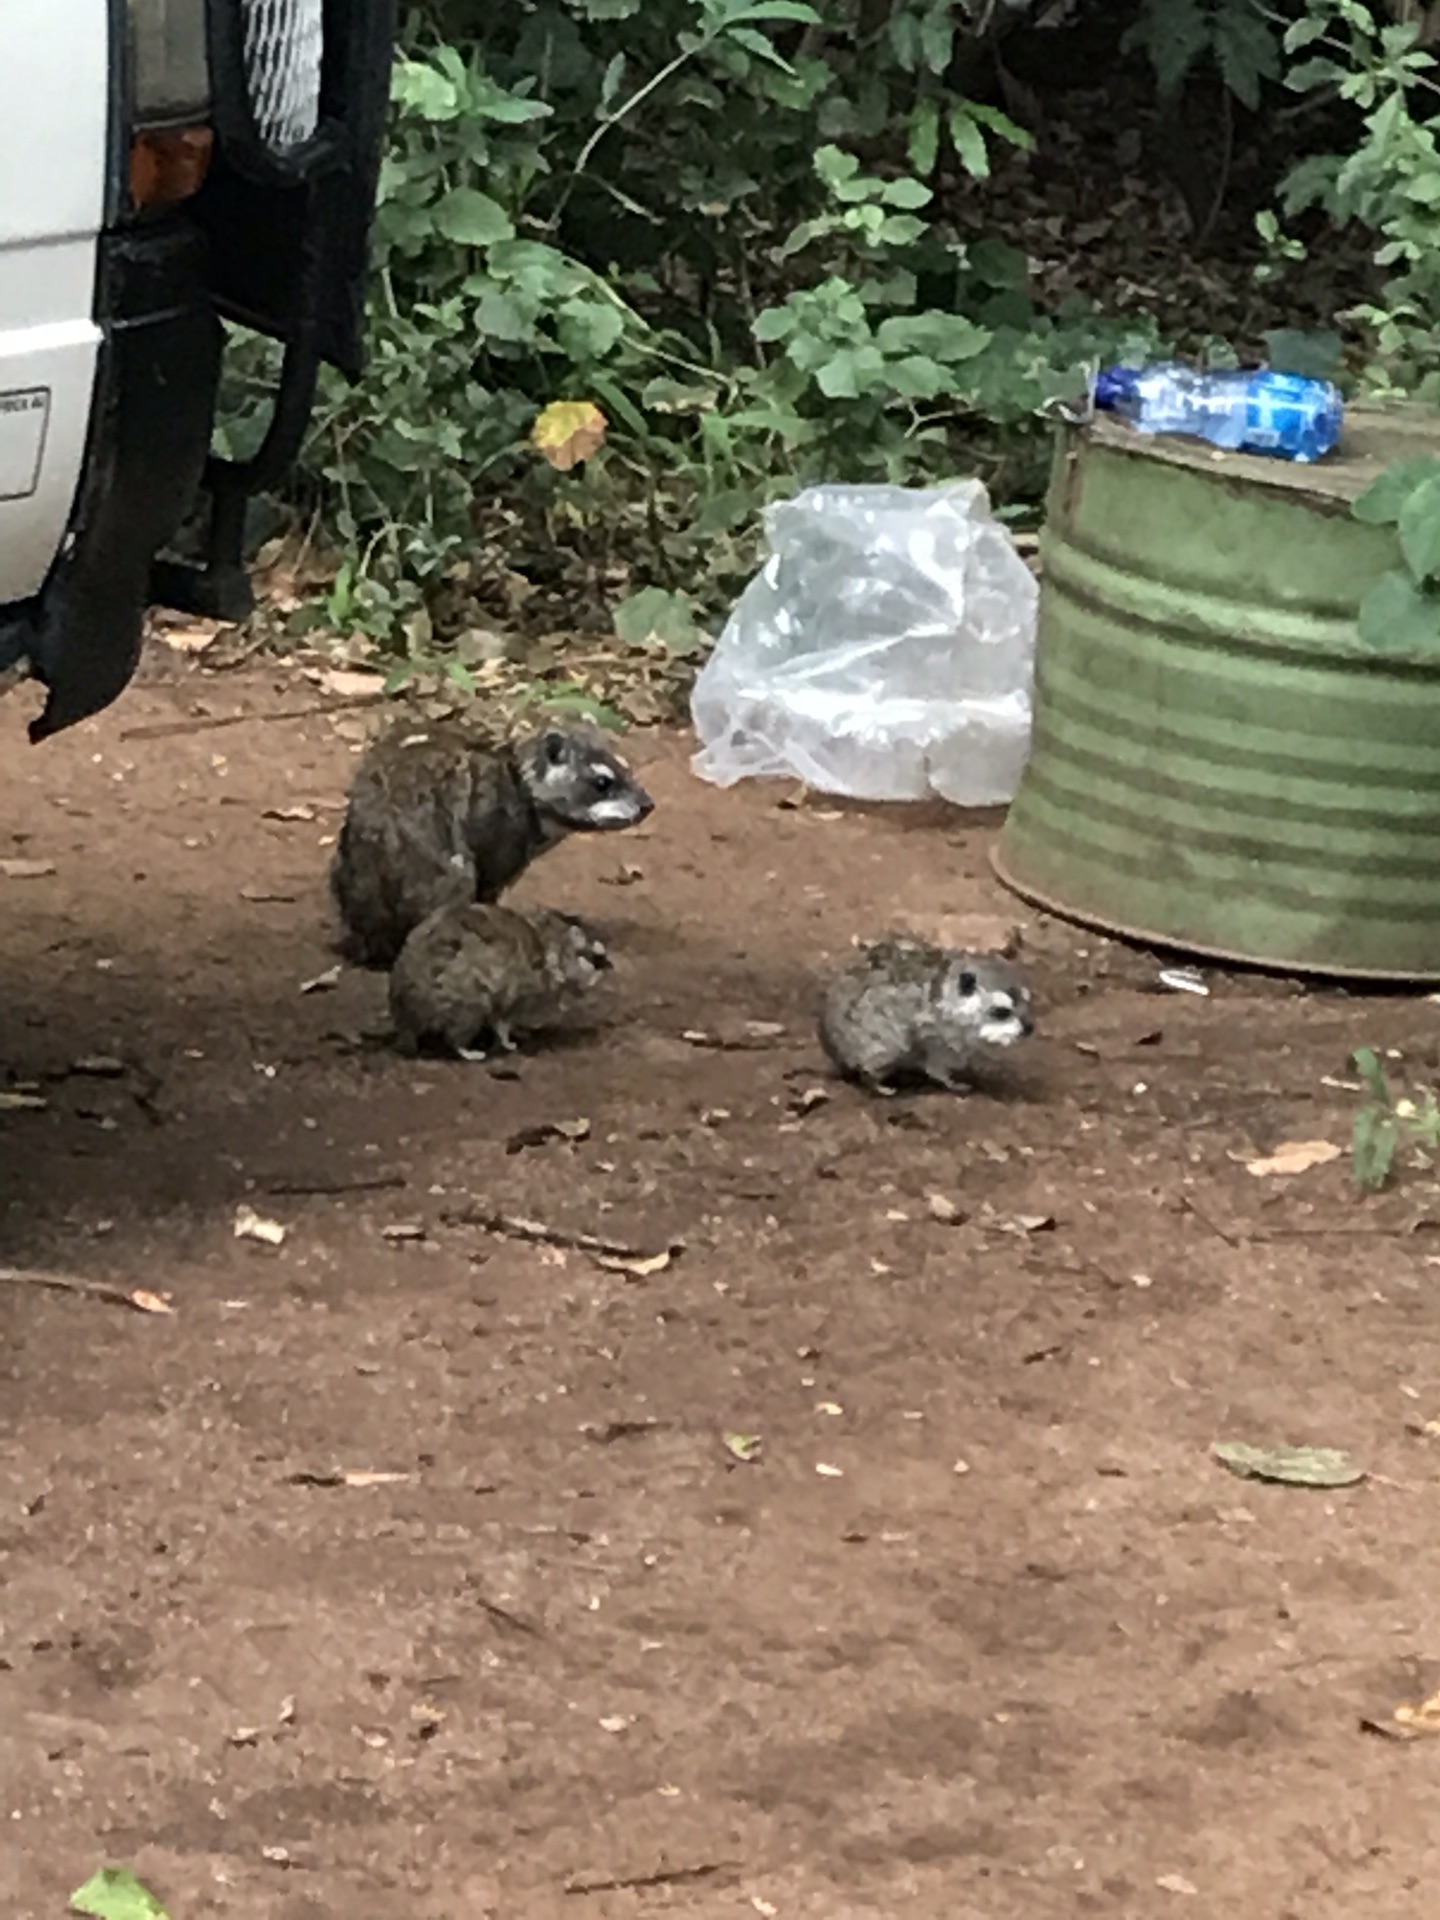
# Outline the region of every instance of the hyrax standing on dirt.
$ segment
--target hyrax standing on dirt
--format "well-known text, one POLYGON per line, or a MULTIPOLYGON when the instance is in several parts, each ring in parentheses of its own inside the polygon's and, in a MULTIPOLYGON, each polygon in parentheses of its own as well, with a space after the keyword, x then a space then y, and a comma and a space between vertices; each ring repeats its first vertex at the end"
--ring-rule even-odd
POLYGON ((999 955, 974 955, 899 936, 889 936, 872 945, 829 981, 818 1022, 821 1045, 837 1070, 877 1093, 892 1093, 898 1080, 927 1080, 955 1092, 968 1085, 993 1049, 1009 1047, 1033 1032, 1031 996, 1015 968, 999 955))
POLYGON ((455 723, 402 722, 380 735, 365 751, 355 774, 331 869, 331 892, 343 926, 342 948, 352 960, 369 967, 389 967, 419 921, 443 905, 494 901, 537 857, 572 833, 625 830, 648 817, 654 804, 625 762, 588 728, 557 725, 515 740, 483 739, 455 723))
POLYGON ((407 937, 390 975, 389 1001, 397 1048, 410 1055, 426 1047, 443 1048, 467 1060, 483 1058, 488 1044, 510 1052, 516 1044, 515 1036, 559 1024, 612 963, 601 939, 578 919, 546 908, 525 915, 504 906, 474 903, 441 908, 424 919, 407 937))

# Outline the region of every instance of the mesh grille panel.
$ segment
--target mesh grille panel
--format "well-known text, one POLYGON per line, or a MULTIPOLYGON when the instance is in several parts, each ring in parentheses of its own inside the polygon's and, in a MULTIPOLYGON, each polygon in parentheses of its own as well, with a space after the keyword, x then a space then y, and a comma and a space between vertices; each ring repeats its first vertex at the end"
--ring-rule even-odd
POLYGON ((258 133, 266 146, 277 155, 287 152, 313 137, 318 124, 323 43, 323 0, 241 0, 246 81, 258 133))

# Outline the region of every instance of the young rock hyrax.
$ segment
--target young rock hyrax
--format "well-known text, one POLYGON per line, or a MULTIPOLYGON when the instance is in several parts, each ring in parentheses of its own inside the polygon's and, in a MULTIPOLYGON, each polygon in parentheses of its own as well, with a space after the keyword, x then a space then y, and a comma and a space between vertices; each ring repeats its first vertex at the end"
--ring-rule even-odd
POLYGON ((475 902, 441 908, 422 921, 407 938, 390 974, 389 1003, 397 1048, 410 1055, 428 1048, 445 1050, 465 1059, 483 1058, 490 1047, 513 1051, 517 1036, 558 1025, 612 964, 602 940, 578 919, 546 908, 526 914, 505 907, 475 902))
POLYGON ((429 724, 403 721, 380 735, 366 750, 357 769, 330 872, 331 893, 342 924, 341 950, 362 966, 390 967, 409 934, 427 915, 447 904, 494 901, 537 857, 572 833, 616 831, 636 825, 653 811, 653 802, 624 761, 589 729, 557 725, 515 740, 484 740, 453 722, 429 724))
POLYGON ((930 1081, 955 1092, 969 1084, 992 1050, 1009 1047, 1034 1031, 1031 995, 1013 966, 1000 956, 970 954, 892 935, 869 947, 827 984, 818 1027, 822 1046, 835 1068, 875 1092, 892 1093, 899 1081, 930 1081))

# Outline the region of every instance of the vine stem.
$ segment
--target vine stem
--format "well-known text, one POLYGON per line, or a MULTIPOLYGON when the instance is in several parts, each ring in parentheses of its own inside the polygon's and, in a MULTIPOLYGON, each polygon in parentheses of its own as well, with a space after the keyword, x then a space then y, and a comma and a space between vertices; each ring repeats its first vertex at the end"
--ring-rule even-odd
POLYGON ((618 108, 600 121, 582 146, 565 187, 547 225, 552 231, 559 222, 575 185, 583 175, 601 140, 699 53, 711 44, 716 36, 712 32, 701 36, 693 46, 684 49, 661 67, 618 108))

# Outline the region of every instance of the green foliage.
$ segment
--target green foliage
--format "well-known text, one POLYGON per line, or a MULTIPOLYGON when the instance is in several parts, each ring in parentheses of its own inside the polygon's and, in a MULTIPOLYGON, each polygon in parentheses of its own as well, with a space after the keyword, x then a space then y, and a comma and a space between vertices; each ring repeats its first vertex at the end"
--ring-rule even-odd
POLYGON ((1390 1181, 1400 1149, 1407 1144, 1431 1153, 1440 1148, 1440 1103, 1430 1089, 1413 1098, 1395 1099, 1377 1052, 1369 1047, 1356 1050, 1353 1059, 1368 1098, 1354 1122, 1352 1166, 1355 1183, 1364 1191, 1379 1191, 1390 1181))
POLYGON ((1173 98, 1187 79, 1206 64, 1216 68, 1226 88, 1247 108, 1258 109, 1264 84, 1277 80, 1281 71, 1281 36, 1269 13, 1248 0, 1144 0, 1135 23, 1125 37, 1125 46, 1143 48, 1151 64, 1162 101, 1173 98))
MULTIPOLYGON (((1310 209, 1321 209, 1337 227, 1353 222, 1374 232, 1375 262, 1386 277, 1382 295, 1343 316, 1365 327, 1372 343, 1363 384, 1369 391, 1440 401, 1440 251, 1435 240, 1440 201, 1440 111, 1434 58, 1420 46, 1419 20, 1395 21, 1362 0, 1306 0, 1306 11, 1285 32, 1284 45, 1290 63, 1284 84, 1292 91, 1327 96, 1353 110, 1358 134, 1348 153, 1305 155, 1287 174, 1281 196, 1283 213, 1291 220, 1310 209)), ((1281 238, 1273 219, 1261 233, 1275 243, 1281 238)), ((1284 243, 1291 257, 1301 250, 1293 240, 1284 243)))
MULTIPOLYGON (((347 558, 322 617, 419 660, 450 635, 448 612, 475 586, 478 551, 501 498, 529 577, 600 605, 628 588, 671 596, 643 601, 632 626, 670 650, 730 597, 751 567, 765 503, 813 479, 925 480, 1008 461, 1042 477, 1045 437, 1033 415, 1085 359, 1150 350, 1151 328, 1106 322, 1077 304, 1044 314, 1031 301, 1026 257, 998 240, 965 245, 943 212, 940 188, 988 176, 998 148, 1025 148, 1031 136, 995 107, 956 92, 949 79, 967 17, 947 0, 897 0, 880 17, 862 0, 538 0, 524 8, 476 8, 466 0, 430 0, 407 17, 394 78, 392 142, 380 183, 368 370, 357 387, 326 379, 302 471, 306 498, 347 558), (557 472, 527 441, 536 414, 555 398, 593 400, 609 418, 607 441, 584 465, 557 472)), ((253 341, 231 359, 225 439, 234 450, 252 444, 270 350, 253 341)))
POLYGON ((1362 640, 1377 649, 1408 653, 1440 650, 1440 456, 1419 456, 1395 464, 1353 502, 1352 512, 1362 523, 1395 527, 1404 567, 1388 570, 1364 597, 1357 622, 1362 640))

